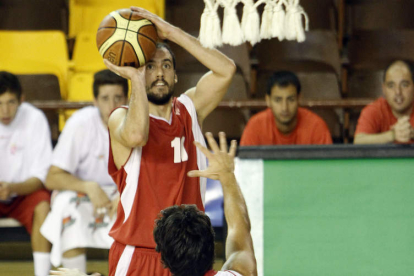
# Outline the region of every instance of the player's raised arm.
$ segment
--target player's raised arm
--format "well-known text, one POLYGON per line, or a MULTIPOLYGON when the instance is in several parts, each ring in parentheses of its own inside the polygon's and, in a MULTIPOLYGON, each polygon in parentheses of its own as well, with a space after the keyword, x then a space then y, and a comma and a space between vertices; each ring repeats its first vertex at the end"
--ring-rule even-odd
POLYGON ((158 34, 161 39, 167 39, 179 45, 185 49, 196 58, 211 71, 204 75, 195 87, 188 90, 186 94, 192 99, 198 114, 198 119, 200 124, 209 113, 215 109, 225 94, 230 84, 236 69, 234 62, 222 53, 214 49, 209 49, 205 48, 200 44, 199 40, 180 29, 166 22, 156 15, 149 12, 141 8, 135 7, 130 8, 140 15, 152 21, 157 28, 158 34))
POLYGON ((137 69, 130 67, 122 67, 116 66, 106 60, 105 61, 106 66, 112 71, 125 78, 130 79, 132 88, 129 105, 129 109, 119 108, 112 113, 108 122, 108 126, 111 137, 111 144, 113 148, 114 157, 116 165, 119 167, 125 162, 129 154, 130 149, 140 146, 144 146, 148 140, 149 124, 149 114, 148 101, 145 86, 145 68, 144 66, 137 69))
POLYGON ((228 227, 228 235, 226 241, 226 263, 223 265, 222 270, 232 270, 237 272, 244 276, 257 275, 256 262, 250 230, 250 221, 245 201, 234 174, 234 159, 236 151, 236 141, 233 140, 228 151, 225 133, 219 133, 220 145, 217 144, 211 133, 207 133, 206 137, 212 151, 212 153, 200 144, 196 142, 196 146, 205 154, 209 161, 209 167, 203 171, 192 171, 187 174, 191 177, 207 177, 213 179, 220 180, 223 189, 224 205, 224 211, 228 227))

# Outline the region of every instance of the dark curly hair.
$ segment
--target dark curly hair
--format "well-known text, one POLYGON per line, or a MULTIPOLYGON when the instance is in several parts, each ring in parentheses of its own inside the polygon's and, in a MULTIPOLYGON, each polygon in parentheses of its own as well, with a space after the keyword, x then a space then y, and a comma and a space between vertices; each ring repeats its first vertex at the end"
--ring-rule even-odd
POLYGON ((19 100, 21 99, 22 91, 21 85, 18 78, 13 74, 9 72, 4 71, 0 71, 0 95, 1 95, 7 92, 11 93, 16 95, 19 100))
POLYGON ((161 253, 161 258, 165 267, 169 269, 174 276, 203 276, 207 271, 212 269, 214 261, 214 232, 209 217, 203 212, 198 210, 195 205, 182 205, 180 206, 173 206, 163 210, 156 221, 153 233, 156 244, 156 251, 161 253))

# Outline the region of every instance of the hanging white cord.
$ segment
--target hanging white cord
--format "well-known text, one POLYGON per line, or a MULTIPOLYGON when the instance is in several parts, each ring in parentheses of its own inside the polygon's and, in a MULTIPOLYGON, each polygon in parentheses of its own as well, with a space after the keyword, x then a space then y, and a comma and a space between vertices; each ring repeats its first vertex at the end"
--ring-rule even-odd
POLYGON ((222 45, 222 39, 220 21, 217 12, 218 6, 219 8, 219 3, 214 0, 204 0, 205 4, 205 8, 201 16, 200 35, 199 34, 201 44, 207 48, 213 48, 218 47, 222 45))

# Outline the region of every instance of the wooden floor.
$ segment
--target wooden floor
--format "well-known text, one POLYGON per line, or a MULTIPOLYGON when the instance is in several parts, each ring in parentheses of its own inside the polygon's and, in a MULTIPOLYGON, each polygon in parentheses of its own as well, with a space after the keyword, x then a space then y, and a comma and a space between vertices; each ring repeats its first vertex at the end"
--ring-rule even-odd
MULTIPOLYGON (((0 261, 0 276, 30 276, 34 275, 33 268, 33 261, 0 261)), ((108 263, 105 261, 87 261, 87 272, 98 272, 104 275, 108 275, 108 263)), ((223 260, 216 260, 214 267, 215 270, 220 270, 223 264, 223 260)))

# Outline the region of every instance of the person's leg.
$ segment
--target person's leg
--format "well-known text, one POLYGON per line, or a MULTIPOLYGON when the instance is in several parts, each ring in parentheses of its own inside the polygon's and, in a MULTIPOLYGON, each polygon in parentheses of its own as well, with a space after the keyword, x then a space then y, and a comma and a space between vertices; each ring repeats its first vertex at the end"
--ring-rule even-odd
POLYGON ((86 272, 86 249, 84 248, 76 248, 67 251, 63 253, 62 263, 63 267, 68 268, 74 268, 78 269, 82 272, 86 272))
POLYGON ((50 260, 50 252, 51 246, 47 239, 42 236, 40 232, 40 228, 46 218, 50 208, 49 202, 45 201, 42 201, 35 207, 33 217, 33 222, 32 229, 31 240, 34 262, 34 268, 36 276, 43 276, 48 275, 51 267, 50 260))

